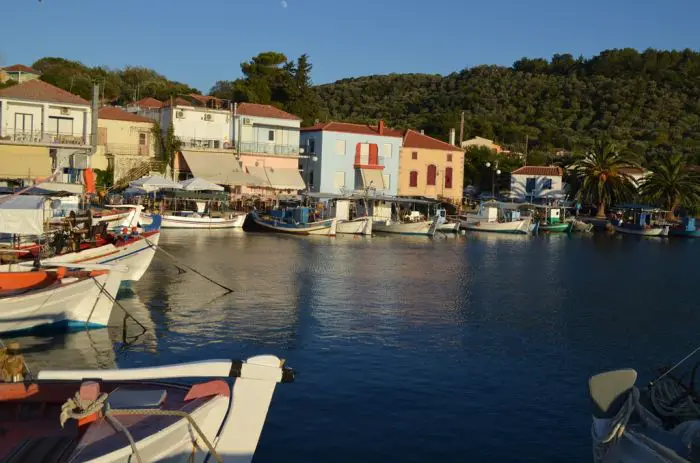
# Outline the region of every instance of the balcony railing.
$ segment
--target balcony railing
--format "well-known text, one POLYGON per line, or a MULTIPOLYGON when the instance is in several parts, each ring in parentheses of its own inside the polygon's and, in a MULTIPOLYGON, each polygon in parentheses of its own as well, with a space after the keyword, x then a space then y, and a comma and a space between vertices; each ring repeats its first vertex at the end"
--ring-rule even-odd
POLYGON ((147 145, 134 144, 116 143, 107 143, 105 146, 105 151, 107 154, 120 155, 144 156, 148 156, 152 154, 149 146, 147 145))
POLYGON ((233 144, 227 141, 216 139, 194 138, 182 137, 178 137, 182 144, 182 149, 214 150, 233 150, 234 148, 233 144))
POLYGON ((15 130, 9 129, 0 130, 0 143, 5 142, 9 142, 27 144, 56 145, 74 145, 85 146, 90 144, 90 136, 83 136, 70 133, 53 133, 38 131, 15 130))
POLYGON ((241 142, 239 145, 239 153, 245 153, 266 154, 277 155, 298 156, 299 152, 299 147, 291 145, 283 145, 271 143, 247 142, 241 142))
POLYGON ((379 155, 376 159, 376 162, 373 161, 369 155, 361 155, 355 157, 354 167, 359 168, 371 167, 378 168, 384 168, 385 164, 385 157, 379 155))

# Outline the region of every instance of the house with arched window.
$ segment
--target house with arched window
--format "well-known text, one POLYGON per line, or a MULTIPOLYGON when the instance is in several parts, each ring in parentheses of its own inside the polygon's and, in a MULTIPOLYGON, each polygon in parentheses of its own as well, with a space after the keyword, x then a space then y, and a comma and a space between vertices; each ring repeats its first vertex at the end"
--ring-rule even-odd
POLYGON ((400 156, 398 194, 402 196, 420 196, 432 198, 442 198, 457 203, 461 202, 462 197, 464 158, 464 151, 460 148, 448 143, 412 130, 407 130, 404 135, 400 156))

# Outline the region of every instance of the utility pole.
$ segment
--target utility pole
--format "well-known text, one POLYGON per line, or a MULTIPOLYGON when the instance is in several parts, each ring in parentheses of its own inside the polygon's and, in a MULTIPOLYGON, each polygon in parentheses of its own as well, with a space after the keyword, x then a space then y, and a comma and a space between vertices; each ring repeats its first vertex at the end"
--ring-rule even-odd
POLYGON ((526 134, 525 149, 525 154, 524 165, 527 166, 528 151, 529 141, 529 134, 526 134))
POLYGON ((460 147, 462 146, 464 134, 464 125, 465 111, 461 111, 460 131, 460 147))

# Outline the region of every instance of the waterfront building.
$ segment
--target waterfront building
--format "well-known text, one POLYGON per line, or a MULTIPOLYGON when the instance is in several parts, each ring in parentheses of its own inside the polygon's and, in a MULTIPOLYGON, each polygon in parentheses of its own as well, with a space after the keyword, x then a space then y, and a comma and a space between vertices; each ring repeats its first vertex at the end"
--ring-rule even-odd
POLYGON ((23 83, 32 80, 38 79, 42 74, 38 71, 25 65, 19 64, 8 66, 0 69, 0 83, 4 83, 10 80, 12 80, 18 83, 23 83))
POLYGON ((511 178, 510 195, 511 199, 518 199, 526 201, 533 201, 551 199, 562 199, 566 196, 563 187, 563 168, 556 166, 525 166, 514 170, 511 174, 511 178))
POLYGON ((242 165, 250 176, 251 182, 243 188, 242 194, 255 195, 267 198, 273 198, 282 194, 290 194, 295 195, 306 188, 305 182, 299 172, 300 148, 300 132, 301 118, 270 105, 247 103, 235 104, 231 131, 234 144, 242 165))
POLYGON ((379 193, 398 195, 399 159, 403 136, 402 132, 385 126, 381 119, 377 125, 355 124, 340 122, 328 122, 315 125, 301 130, 301 145, 307 155, 300 163, 312 191, 335 194, 370 188, 379 193))
POLYGON ((477 136, 473 137, 473 138, 466 140, 461 143, 461 147, 465 149, 473 146, 478 147, 485 147, 494 151, 497 153, 500 153, 505 151, 503 147, 497 144, 492 140, 477 136))
MULTIPOLYGON (((58 168, 62 169, 55 181, 66 184, 81 183, 83 170, 89 166, 92 136, 92 114, 90 102, 78 96, 35 78, 0 90, 0 179, 11 180, 29 185, 39 178, 47 177, 58 168)), ((51 185, 44 184, 48 189, 51 185)))
POLYGON ((446 200, 458 204, 462 201, 463 187, 464 152, 461 148, 454 145, 420 133, 413 130, 407 130, 404 136, 399 161, 399 168, 398 195, 403 196, 418 196, 446 200))
POLYGON ((139 177, 147 174, 156 167, 155 163, 157 151, 156 137, 152 134, 155 124, 152 119, 114 107, 104 107, 98 111, 98 144, 96 152, 92 160, 92 167, 96 169, 112 169, 114 183, 124 179, 130 180, 134 177, 139 177))

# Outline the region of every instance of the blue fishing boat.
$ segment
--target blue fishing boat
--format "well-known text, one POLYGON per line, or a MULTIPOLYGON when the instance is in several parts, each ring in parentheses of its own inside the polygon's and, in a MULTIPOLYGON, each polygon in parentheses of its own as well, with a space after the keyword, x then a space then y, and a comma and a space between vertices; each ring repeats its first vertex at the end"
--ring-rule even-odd
POLYGON ((700 237, 700 231, 696 227, 696 221, 695 217, 682 217, 680 223, 671 227, 669 231, 669 236, 684 237, 700 237))
POLYGON ((255 211, 251 212, 245 222, 243 228, 246 231, 257 232, 268 232, 301 235, 317 235, 336 236, 337 219, 333 218, 319 221, 309 222, 309 207, 295 207, 293 208, 271 210, 263 212, 255 211))
POLYGON ((616 232, 627 234, 651 237, 661 237, 668 236, 670 228, 663 218, 663 215, 666 211, 649 206, 632 204, 634 205, 622 205, 615 208, 619 211, 618 216, 613 222, 613 226, 616 232))

